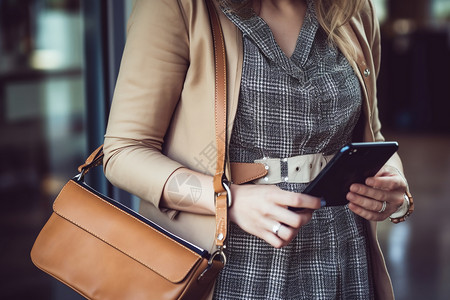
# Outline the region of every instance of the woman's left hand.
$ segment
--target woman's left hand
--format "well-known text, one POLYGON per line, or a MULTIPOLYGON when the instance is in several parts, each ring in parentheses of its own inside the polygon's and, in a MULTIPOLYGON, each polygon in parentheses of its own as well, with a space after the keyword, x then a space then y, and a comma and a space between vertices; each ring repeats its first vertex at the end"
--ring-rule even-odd
POLYGON ((365 184, 352 184, 350 187, 350 191, 347 195, 347 199, 349 200, 349 209, 353 211, 356 214, 368 220, 375 221, 382 221, 386 219, 392 214, 403 204, 405 191, 407 190, 407 185, 404 177, 402 177, 397 169, 386 164, 374 177, 370 177, 366 179, 365 184), (383 202, 387 202, 384 206, 383 202), (383 206, 385 207, 383 211, 383 206))

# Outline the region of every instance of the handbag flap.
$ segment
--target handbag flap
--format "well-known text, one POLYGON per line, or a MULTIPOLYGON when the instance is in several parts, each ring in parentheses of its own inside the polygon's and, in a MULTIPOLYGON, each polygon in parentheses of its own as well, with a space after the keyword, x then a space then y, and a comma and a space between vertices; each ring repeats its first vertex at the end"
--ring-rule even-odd
POLYGON ((79 227, 155 272, 173 283, 181 282, 193 268, 204 258, 197 253, 135 217, 106 200, 71 179, 64 187, 54 202, 53 209, 55 213, 79 227))

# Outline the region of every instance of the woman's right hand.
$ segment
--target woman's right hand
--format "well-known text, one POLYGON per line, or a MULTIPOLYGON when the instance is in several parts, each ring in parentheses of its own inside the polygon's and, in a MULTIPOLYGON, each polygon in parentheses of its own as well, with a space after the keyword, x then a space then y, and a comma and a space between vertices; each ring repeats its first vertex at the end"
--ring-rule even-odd
POLYGON ((297 235, 301 226, 307 224, 311 220, 313 211, 321 207, 320 198, 313 197, 305 194, 291 192, 282 190, 274 185, 260 185, 249 184, 245 185, 231 185, 231 190, 233 203, 229 210, 229 217, 231 221, 235 223, 243 230, 264 240, 275 248, 280 248, 290 243, 297 235), (288 209, 288 207, 303 208, 303 209, 295 212, 288 209), (277 234, 274 231, 279 228, 277 234))

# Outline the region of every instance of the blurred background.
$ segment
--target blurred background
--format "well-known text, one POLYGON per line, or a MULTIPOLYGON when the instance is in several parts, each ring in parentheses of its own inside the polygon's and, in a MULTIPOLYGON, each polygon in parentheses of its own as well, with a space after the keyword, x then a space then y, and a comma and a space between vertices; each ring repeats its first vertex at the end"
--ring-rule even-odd
MULTIPOLYGON (((134 0, 0 0, 0 202, 0 299, 84 299, 33 266, 28 256, 34 240, 50 214, 52 202, 64 183, 75 174, 76 167, 83 161, 87 154, 101 144, 125 37, 126 24, 134 0)), ((380 20, 382 33, 382 64, 378 87, 380 115, 387 140, 398 140, 406 172, 416 204, 416 210, 412 218, 396 226, 386 222, 380 224, 379 237, 392 278, 397 299, 450 299, 450 148, 450 0, 373 0, 380 20)), ((135 209, 139 200, 110 186, 102 176, 100 171, 89 177, 91 185, 135 209)))

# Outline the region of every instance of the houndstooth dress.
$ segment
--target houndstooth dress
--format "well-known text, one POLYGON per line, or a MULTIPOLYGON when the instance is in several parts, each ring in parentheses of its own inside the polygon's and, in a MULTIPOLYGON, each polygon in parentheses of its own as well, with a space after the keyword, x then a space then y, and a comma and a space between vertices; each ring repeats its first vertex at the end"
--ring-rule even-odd
MULTIPOLYGON (((245 20, 225 10, 225 14, 243 32, 244 60, 239 102, 230 144, 230 160, 237 162, 252 162, 263 157, 282 158, 314 153, 332 154, 352 139, 352 132, 361 112, 361 92, 359 82, 350 65, 341 52, 329 44, 315 16, 313 1, 308 1, 308 10, 293 54, 289 59, 277 45, 267 24, 258 15, 245 20)), ((315 211, 309 224, 301 228, 297 237, 287 246, 281 249, 275 249, 264 241, 243 231, 236 224, 231 224, 227 245, 228 262, 217 280, 214 299, 373 299, 373 286, 370 270, 366 222, 349 210, 347 206, 324 208, 315 211)), ((302 192, 307 184, 283 183, 277 184, 281 189, 298 192, 302 192)), ((287 166, 282 162, 282 173, 287 171, 287 166)))

